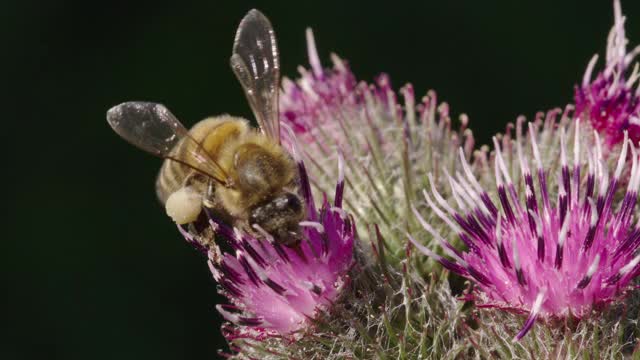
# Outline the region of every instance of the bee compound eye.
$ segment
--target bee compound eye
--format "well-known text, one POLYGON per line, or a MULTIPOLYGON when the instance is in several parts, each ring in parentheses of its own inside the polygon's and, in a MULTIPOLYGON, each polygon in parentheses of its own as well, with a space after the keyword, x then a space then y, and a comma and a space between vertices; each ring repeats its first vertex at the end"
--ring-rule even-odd
POLYGON ((274 207, 278 210, 282 211, 283 210, 293 210, 294 212, 298 211, 301 207, 300 201, 298 197, 291 193, 284 193, 273 200, 274 207))
POLYGON ((184 187, 171 194, 167 199, 165 206, 166 211, 168 216, 170 216, 176 224, 182 225, 196 221, 201 211, 202 203, 202 196, 191 188, 189 187, 184 187))
POLYGON ((300 211, 302 209, 302 205, 299 197, 291 193, 287 193, 286 195, 287 201, 287 205, 288 209, 289 209, 296 213, 300 211))

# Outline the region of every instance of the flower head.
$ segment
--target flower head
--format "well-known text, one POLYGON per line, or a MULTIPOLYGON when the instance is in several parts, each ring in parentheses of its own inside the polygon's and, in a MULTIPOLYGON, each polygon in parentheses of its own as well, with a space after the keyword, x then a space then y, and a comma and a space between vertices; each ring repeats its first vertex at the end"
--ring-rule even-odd
POLYGON ((640 88, 638 80, 640 76, 637 64, 630 75, 627 75, 630 66, 635 58, 640 52, 640 45, 628 53, 626 49, 627 41, 625 37, 624 21, 619 0, 614 0, 614 7, 615 23, 608 37, 605 68, 592 79, 594 69, 598 56, 594 56, 589 63, 580 86, 576 86, 575 91, 576 114, 585 116, 594 128, 602 134, 605 142, 609 147, 620 143, 623 138, 623 131, 627 131, 631 140, 636 144, 640 139, 640 88))
POLYGON ((469 248, 464 252, 457 251, 414 210, 416 216, 426 231, 436 238, 449 258, 438 255, 409 235, 410 240, 424 253, 430 256, 452 271, 474 281, 477 285, 476 297, 481 306, 492 306, 530 313, 525 325, 513 340, 518 340, 526 334, 537 318, 567 317, 570 313, 579 318, 588 314, 594 306, 614 300, 638 273, 640 256, 633 256, 640 243, 640 226, 632 224, 640 179, 636 150, 625 137, 617 165, 612 177, 605 163, 597 134, 595 149, 586 148, 586 167, 580 150, 579 120, 575 125, 572 165, 568 161, 565 131, 561 128, 560 141, 560 165, 558 174, 550 172, 541 159, 533 124, 529 128, 533 157, 537 166, 535 180, 520 142, 516 142, 521 174, 520 182, 513 183, 499 146, 495 139, 495 170, 497 202, 480 185, 463 157, 464 173, 450 178, 451 190, 458 206, 457 210, 443 199, 433 185, 431 196, 425 191, 425 199, 437 215, 443 219, 469 248), (615 195, 630 147, 633 161, 626 192, 620 202, 615 200, 615 195), (547 177, 557 175, 557 197, 547 184, 547 177))
POLYGON ((356 95, 357 81, 346 63, 333 54, 332 58, 335 66, 331 69, 323 69, 318 56, 313 35, 311 29, 307 29, 306 35, 307 39, 309 60, 311 67, 310 71, 300 67, 300 78, 295 82, 287 78, 282 80, 283 95, 280 99, 280 110, 281 116, 292 128, 296 134, 304 140, 313 140, 317 128, 322 126, 329 136, 340 132, 339 123, 326 116, 327 109, 337 106, 346 105, 354 105, 359 101, 356 95))
MULTIPOLYGON (((316 210, 304 164, 298 160, 301 188, 307 209, 307 219, 301 223, 304 240, 294 248, 279 244, 271 236, 258 227, 257 231, 261 233, 260 238, 230 227, 210 216, 211 227, 231 246, 233 252, 220 254, 218 249, 208 250, 210 267, 215 279, 221 286, 222 292, 232 304, 216 306, 219 312, 237 327, 226 327, 225 334, 227 339, 244 338, 261 338, 278 335, 288 335, 306 327, 318 312, 325 311, 335 301, 348 280, 347 273, 353 262, 353 249, 355 238, 354 222, 342 208, 343 176, 339 177, 332 205, 325 197, 320 210, 316 210)), ((197 243, 191 234, 181 229, 188 242, 197 243)))
MULTIPOLYGON (((459 166, 455 152, 461 145, 469 157, 474 145, 473 134, 466 128, 468 121, 467 116, 461 115, 459 130, 453 130, 448 105, 437 101, 436 93, 431 91, 420 101, 416 101, 412 85, 406 85, 400 91, 401 97, 393 90, 388 76, 381 74, 373 85, 357 81, 345 61, 333 55, 333 68, 327 70, 321 66, 312 34, 308 29, 307 38, 310 70, 300 69, 301 77, 295 81, 284 80, 280 106, 282 123, 289 124, 301 142, 301 149, 315 181, 311 184, 323 193, 332 187, 335 174, 327 164, 334 161, 337 148, 345 155, 345 185, 349 187, 349 196, 345 197, 345 206, 354 216, 359 224, 377 224, 384 235, 390 260, 396 264, 404 258, 404 231, 418 228, 411 216, 411 205, 418 198, 428 172, 443 174, 442 170, 455 171, 459 166)), ((436 176, 436 180, 447 181, 443 176, 436 176)), ((370 232, 362 231, 365 236, 370 232)))

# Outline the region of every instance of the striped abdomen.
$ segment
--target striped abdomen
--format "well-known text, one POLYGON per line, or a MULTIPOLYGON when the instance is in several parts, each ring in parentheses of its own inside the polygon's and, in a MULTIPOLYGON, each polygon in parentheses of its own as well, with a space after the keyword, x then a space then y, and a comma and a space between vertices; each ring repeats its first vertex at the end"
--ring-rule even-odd
MULTIPOLYGON (((199 122, 189 130, 189 134, 208 152, 212 159, 217 161, 219 153, 229 140, 236 139, 247 131, 248 127, 246 120, 228 115, 224 115, 205 119, 199 122)), ((184 186, 190 186, 200 193, 205 195, 210 182, 208 177, 181 163, 167 159, 162 165, 156 181, 156 194, 163 205, 170 195, 184 186)), ((179 142, 171 153, 180 159, 187 159, 192 156, 193 144, 184 140, 179 142)))

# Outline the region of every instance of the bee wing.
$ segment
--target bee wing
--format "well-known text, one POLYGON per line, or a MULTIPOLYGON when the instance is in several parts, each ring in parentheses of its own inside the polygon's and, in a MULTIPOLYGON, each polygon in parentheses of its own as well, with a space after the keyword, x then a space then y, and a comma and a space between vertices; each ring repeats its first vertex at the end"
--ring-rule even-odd
POLYGON ((199 172, 211 178, 221 184, 228 185, 227 176, 225 172, 206 151, 199 142, 192 138, 187 130, 166 107, 160 104, 147 102, 125 102, 110 109, 107 113, 107 121, 114 131, 127 141, 135 146, 156 156, 178 162, 199 172), (185 143, 181 147, 176 146, 183 138, 185 143))
POLYGON ((280 142, 280 131, 278 107, 279 75, 279 56, 274 31, 269 21, 260 11, 253 9, 242 19, 236 34, 230 63, 234 72, 242 86, 259 125, 262 131, 273 140, 280 142))

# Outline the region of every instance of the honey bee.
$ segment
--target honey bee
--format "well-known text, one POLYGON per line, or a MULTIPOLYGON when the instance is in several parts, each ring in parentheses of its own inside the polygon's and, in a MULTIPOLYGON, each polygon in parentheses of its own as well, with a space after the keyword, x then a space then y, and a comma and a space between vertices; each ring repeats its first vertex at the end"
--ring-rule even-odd
POLYGON ((259 130, 252 128, 246 119, 225 115, 208 118, 187 130, 164 105, 147 102, 124 102, 107 111, 107 121, 116 133, 138 148, 165 159, 156 181, 157 196, 165 206, 167 214, 179 225, 189 224, 196 221, 205 207, 216 215, 250 231, 260 228, 273 236, 275 240, 288 246, 295 246, 299 241, 299 222, 303 220, 305 209, 297 190, 298 174, 296 164, 281 145, 278 106, 279 76, 279 56, 274 32, 268 19, 260 11, 252 10, 241 21, 235 37, 230 64, 245 93, 259 126, 259 130))

